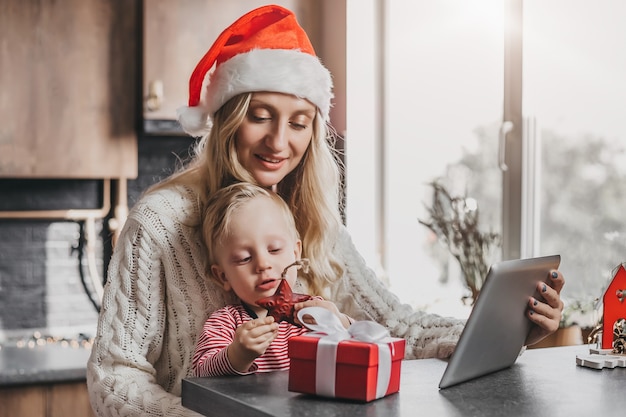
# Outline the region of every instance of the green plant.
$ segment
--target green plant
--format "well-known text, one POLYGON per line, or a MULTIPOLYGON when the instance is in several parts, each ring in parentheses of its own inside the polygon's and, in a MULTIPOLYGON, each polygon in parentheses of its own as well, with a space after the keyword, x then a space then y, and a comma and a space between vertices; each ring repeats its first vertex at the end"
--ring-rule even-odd
POLYGON ((444 244, 452 255, 457 259, 464 277, 465 286, 469 289, 470 295, 464 298, 469 299, 470 305, 474 304, 488 271, 489 265, 489 256, 494 246, 500 246, 501 240, 499 234, 491 232, 482 232, 479 227, 479 212, 476 200, 463 196, 453 196, 448 191, 439 181, 435 180, 429 184, 433 191, 431 207, 426 207, 429 216, 429 220, 419 220, 419 223, 429 228, 436 236, 439 241, 444 244))

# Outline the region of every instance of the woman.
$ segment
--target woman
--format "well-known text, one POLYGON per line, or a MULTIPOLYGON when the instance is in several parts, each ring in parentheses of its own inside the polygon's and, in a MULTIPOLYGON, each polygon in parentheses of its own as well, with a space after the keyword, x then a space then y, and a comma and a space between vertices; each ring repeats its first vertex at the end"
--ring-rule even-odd
MULTIPOLYGON (((246 14, 225 30, 198 64, 190 80, 189 107, 180 112, 181 125, 193 136, 202 136, 192 161, 181 171, 149 190, 130 212, 109 265, 109 275, 102 303, 97 334, 86 374, 92 406, 99 416, 196 415, 180 405, 181 379, 192 375, 191 363, 197 336, 210 313, 236 300, 206 275, 206 250, 201 243, 201 214, 209 197, 217 190, 240 180, 274 189, 291 206, 303 244, 303 256, 310 260, 310 274, 303 274, 294 291, 318 295, 335 303, 342 312, 357 320, 373 320, 386 326, 393 336, 406 338, 407 358, 449 357, 463 328, 461 321, 413 311, 385 288, 355 249, 339 215, 339 166, 326 133, 332 90, 330 73, 318 60, 307 37, 291 12, 278 6, 265 6, 246 14), (203 98, 201 92, 206 73, 215 66, 203 98)), ((563 307, 559 295, 565 280, 556 270, 552 288, 544 292, 546 302, 533 306, 529 300, 529 318, 536 323, 529 345, 557 329, 563 307)))

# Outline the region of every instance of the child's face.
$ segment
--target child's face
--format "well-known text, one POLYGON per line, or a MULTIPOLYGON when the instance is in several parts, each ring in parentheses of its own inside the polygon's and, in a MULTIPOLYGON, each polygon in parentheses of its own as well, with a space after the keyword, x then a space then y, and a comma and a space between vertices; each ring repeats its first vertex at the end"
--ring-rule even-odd
MULTIPOLYGON (((212 272, 223 284, 225 290, 233 290, 241 300, 254 310, 259 317, 265 317, 267 310, 256 305, 256 300, 273 295, 280 281, 283 269, 301 257, 301 242, 293 237, 294 233, 290 230, 281 211, 271 199, 262 196, 248 202, 234 212, 234 220, 231 224, 230 232, 217 252, 217 263, 211 266, 212 272)), ((290 268, 287 273, 287 281, 293 287, 297 277, 297 268, 290 268)))

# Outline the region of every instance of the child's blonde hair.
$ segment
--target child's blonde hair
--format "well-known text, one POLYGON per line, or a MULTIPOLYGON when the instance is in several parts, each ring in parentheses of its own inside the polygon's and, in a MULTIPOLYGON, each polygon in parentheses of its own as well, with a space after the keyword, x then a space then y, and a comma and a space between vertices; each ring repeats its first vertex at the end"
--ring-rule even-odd
POLYGON ((281 214, 294 243, 300 239, 293 216, 286 202, 274 192, 250 183, 241 182, 233 184, 219 190, 210 197, 206 205, 202 220, 202 238, 208 253, 207 273, 211 275, 210 266, 217 263, 217 249, 222 245, 223 241, 231 232, 231 225, 236 219, 236 211, 256 198, 266 198, 272 201, 281 214))

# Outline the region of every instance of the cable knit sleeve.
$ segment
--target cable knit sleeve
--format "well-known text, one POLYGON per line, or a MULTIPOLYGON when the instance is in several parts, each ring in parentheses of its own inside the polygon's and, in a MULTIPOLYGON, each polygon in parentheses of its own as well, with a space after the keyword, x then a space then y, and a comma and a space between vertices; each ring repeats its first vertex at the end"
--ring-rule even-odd
POLYGON ((392 336, 406 339, 406 359, 436 358, 446 358, 451 355, 463 329, 464 321, 426 313, 422 311, 415 311, 410 305, 401 303, 398 297, 387 289, 384 284, 366 264, 354 245, 346 229, 342 227, 336 247, 336 251, 345 263, 346 270, 343 278, 336 283, 331 290, 331 297, 337 304, 341 311, 358 320, 373 320, 388 328, 392 336))
POLYGON ((180 192, 174 192, 137 205, 130 213, 112 256, 98 324, 98 330, 87 366, 87 383, 92 407, 97 416, 200 416, 181 405, 180 391, 183 377, 191 376, 191 362, 196 339, 208 314, 230 301, 226 299, 222 290, 205 279, 202 261, 204 253, 198 238, 186 225, 195 215, 191 197, 187 198, 180 192))
POLYGON ((110 277, 105 288, 97 335, 88 366, 88 381, 92 407, 99 416, 182 415, 198 415, 181 406, 179 397, 174 396, 157 384, 156 373, 153 363, 159 355, 162 348, 162 336, 165 326, 165 311, 158 301, 164 293, 158 247, 142 229, 132 224, 131 220, 127 223, 126 234, 120 241, 124 246, 118 247, 111 261, 109 268, 118 272, 110 277), (138 292, 149 296, 137 296, 138 292))

